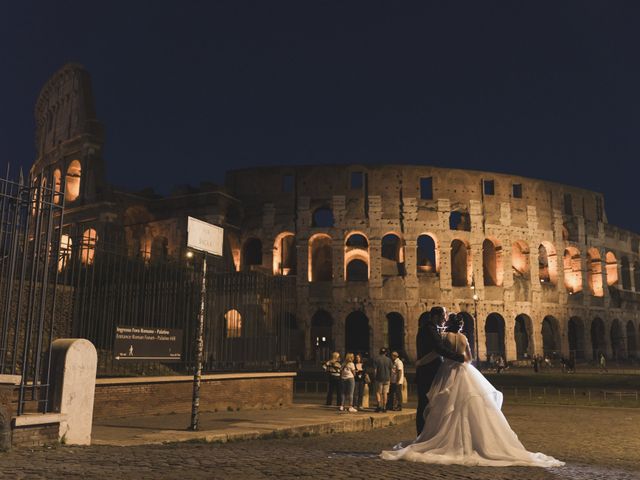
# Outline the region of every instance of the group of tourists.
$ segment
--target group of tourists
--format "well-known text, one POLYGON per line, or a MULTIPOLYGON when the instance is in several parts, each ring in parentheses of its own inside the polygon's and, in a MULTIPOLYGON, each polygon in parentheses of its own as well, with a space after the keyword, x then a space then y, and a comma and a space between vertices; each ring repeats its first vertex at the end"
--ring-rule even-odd
POLYGON ((378 355, 370 359, 365 359, 359 354, 347 353, 341 362, 340 352, 333 352, 330 359, 323 364, 323 368, 328 377, 328 388, 326 400, 326 405, 332 405, 334 394, 339 411, 352 413, 362 410, 366 384, 370 389, 375 387, 377 405, 375 409, 376 412, 385 412, 389 410, 402 410, 402 391, 405 381, 404 366, 398 352, 394 351, 389 354, 388 348, 381 348, 378 355))

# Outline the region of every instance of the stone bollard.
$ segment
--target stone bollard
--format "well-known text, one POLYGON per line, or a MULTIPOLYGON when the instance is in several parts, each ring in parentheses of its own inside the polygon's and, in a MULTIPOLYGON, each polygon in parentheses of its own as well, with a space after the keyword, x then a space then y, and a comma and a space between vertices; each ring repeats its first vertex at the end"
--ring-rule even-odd
POLYGON ((60 426, 60 438, 63 443, 75 445, 90 445, 93 414, 97 364, 97 352, 92 343, 85 339, 60 339, 54 341, 52 345, 52 364, 51 397, 54 410, 64 415, 65 419, 60 426))

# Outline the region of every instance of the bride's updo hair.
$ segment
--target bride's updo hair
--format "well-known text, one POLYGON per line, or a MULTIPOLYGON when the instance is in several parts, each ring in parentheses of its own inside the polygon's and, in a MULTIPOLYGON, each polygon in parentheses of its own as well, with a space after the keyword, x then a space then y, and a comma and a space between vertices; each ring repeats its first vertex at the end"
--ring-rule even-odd
POLYGON ((449 316, 444 329, 448 332, 452 332, 456 333, 461 331, 464 324, 464 320, 462 316, 452 312, 449 316))

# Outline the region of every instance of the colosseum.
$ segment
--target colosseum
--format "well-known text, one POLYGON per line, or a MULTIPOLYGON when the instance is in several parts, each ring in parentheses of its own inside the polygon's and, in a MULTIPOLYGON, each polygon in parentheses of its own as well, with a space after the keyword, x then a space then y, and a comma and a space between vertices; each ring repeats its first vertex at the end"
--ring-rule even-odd
POLYGON ((371 352, 384 345, 404 352, 408 359, 415 359, 414 341, 420 316, 437 304, 465 315, 465 329, 481 360, 498 353, 510 361, 522 360, 535 354, 573 356, 579 361, 590 361, 600 353, 617 360, 638 358, 640 279, 640 236, 607 223, 603 195, 581 188, 507 174, 416 165, 325 165, 251 168, 227 171, 224 187, 206 183, 160 196, 148 191, 126 192, 106 183, 102 149, 105 137, 96 117, 88 72, 78 65, 67 65, 53 76, 44 87, 36 106, 38 156, 30 172, 33 182, 54 182, 56 190, 65 191, 67 225, 80 225, 90 242, 100 242, 108 229, 124 231, 130 253, 142 252, 151 259, 184 254, 187 214, 225 227, 225 267, 236 271, 259 270, 272 275, 295 276, 297 306, 292 329, 296 331, 296 355, 309 359, 323 357, 328 349, 371 352))

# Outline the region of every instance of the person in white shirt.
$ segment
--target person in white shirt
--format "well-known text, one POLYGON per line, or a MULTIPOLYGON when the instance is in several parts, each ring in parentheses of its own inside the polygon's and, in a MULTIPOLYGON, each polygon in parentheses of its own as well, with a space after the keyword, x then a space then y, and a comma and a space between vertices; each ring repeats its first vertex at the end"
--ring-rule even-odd
POLYGON ((355 383, 355 377, 356 369, 354 363, 354 357, 353 353, 346 353, 345 360, 341 371, 342 393, 342 403, 339 409, 341 411, 346 410, 352 413, 357 411, 353 406, 353 395, 355 383))
POLYGON ((402 361, 399 357, 398 352, 394 351, 391 356, 393 366, 391 371, 390 388, 388 403, 388 408, 398 411, 402 411, 402 391, 405 378, 404 375, 404 366, 402 361))

